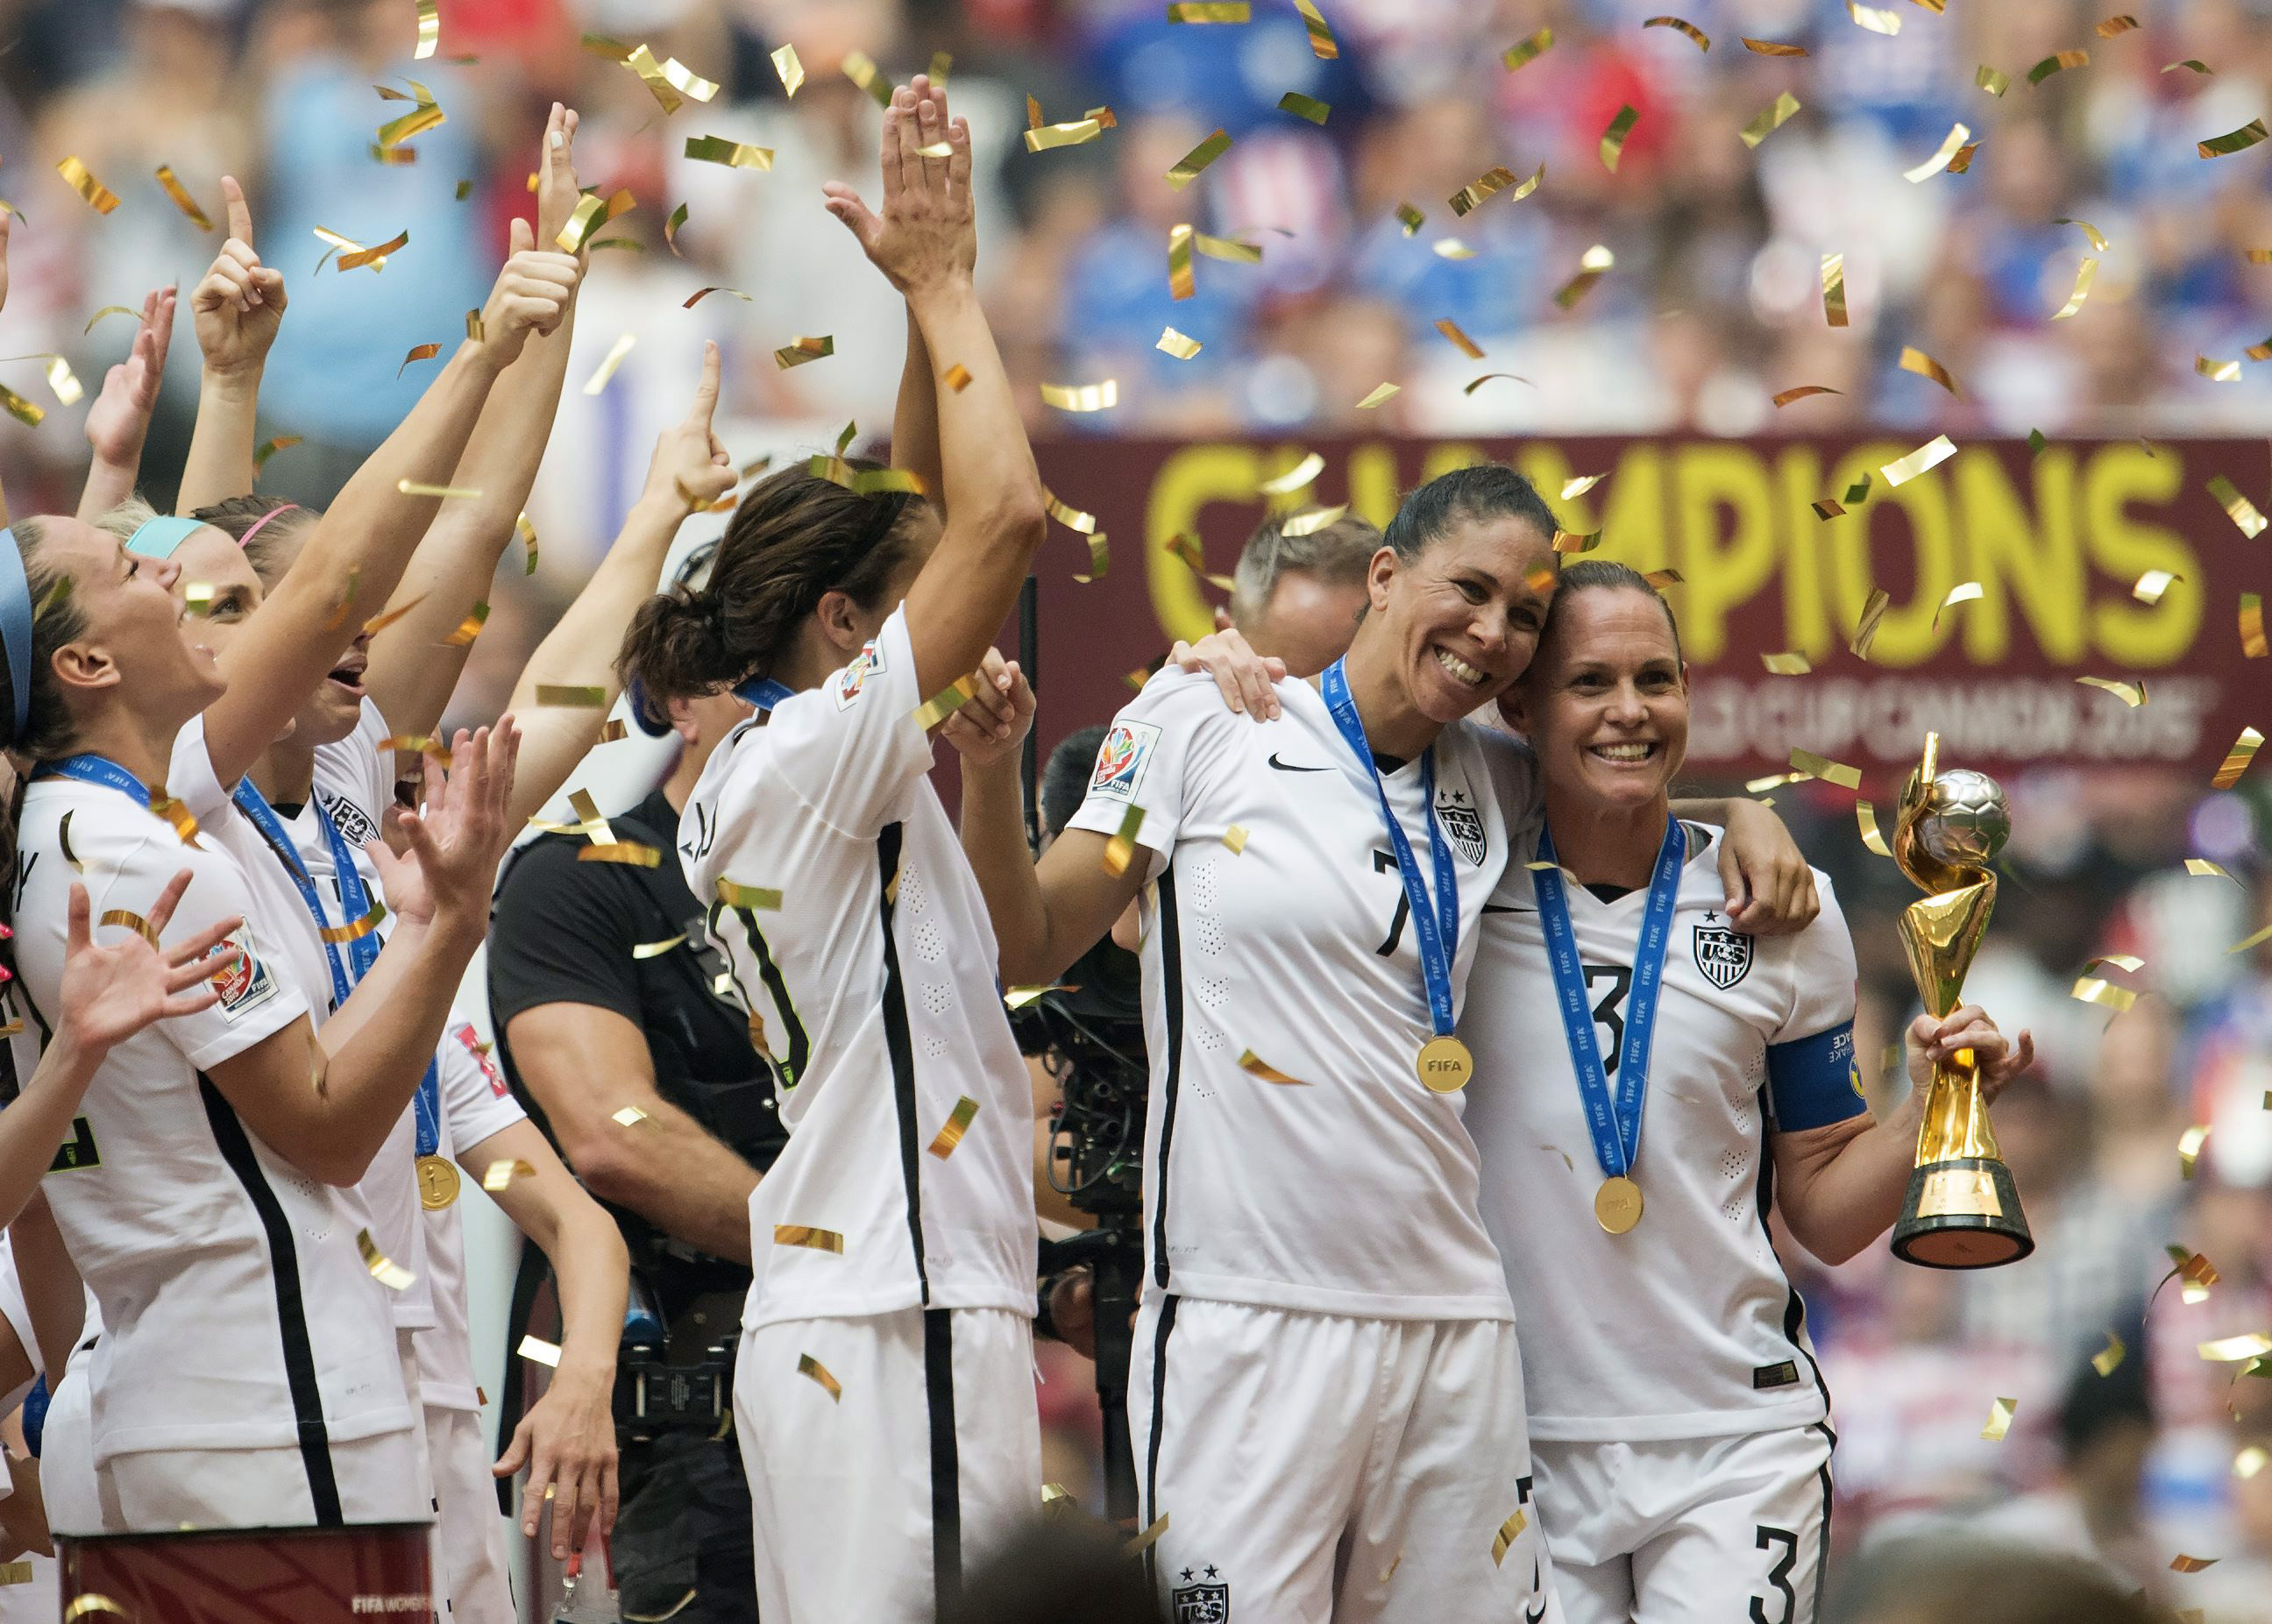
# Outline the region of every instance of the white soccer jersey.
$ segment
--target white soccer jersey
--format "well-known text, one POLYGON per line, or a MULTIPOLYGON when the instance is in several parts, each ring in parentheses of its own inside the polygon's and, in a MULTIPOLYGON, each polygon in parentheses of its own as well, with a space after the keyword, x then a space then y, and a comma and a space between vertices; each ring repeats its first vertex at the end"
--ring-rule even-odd
MULTIPOLYGON (((1478 1213, 1476 1151, 1462 1121, 1462 1095, 1433 1093, 1418 1080, 1416 1055, 1432 1033, 1416 934, 1371 775, 1340 734, 1319 690, 1303 681, 1278 683, 1282 716, 1264 724, 1227 710, 1211 678, 1164 671, 1115 719, 1072 826, 1110 835, 1139 808, 1149 881, 1142 910, 1146 1041, 1151 1062, 1146 1192, 1147 1294, 1165 1291, 1265 1307, 1405 1319, 1510 1316, 1504 1273, 1478 1213), (1245 833, 1242 851, 1225 843, 1234 826, 1245 833), (1241 1065, 1250 1054, 1279 1081, 1241 1065)), ((1534 771, 1528 753, 1507 738, 1465 722, 1445 730, 1435 745, 1436 800, 1456 870, 1461 921, 1453 978, 1455 1002, 1474 954, 1478 917, 1506 859, 1506 816, 1527 816, 1534 771)), ((1418 760, 1385 774, 1386 793, 1435 897, 1418 760)))
MULTIPOLYGON (((1827 876, 1815 873, 1822 912, 1797 935, 1754 939, 1729 927, 1714 844, 1722 831, 1692 824, 1661 986, 1634 1177, 1645 1198, 1644 1216, 1628 1234, 1608 1234, 1596 1219, 1593 1197, 1603 1181, 1560 1017, 1530 873, 1538 829, 1526 830, 1485 919, 1461 1031, 1478 1064, 1469 1121, 1484 1157, 1483 1212, 1506 1260, 1521 1332, 1534 1440, 1675 1440, 1804 1426, 1824 1419, 1827 1399, 1803 1323, 1803 1306, 1772 1249, 1764 1215, 1772 1197, 1770 1133, 1820 1127, 1865 1112, 1853 1054, 1856 963, 1847 928, 1827 876)), ((1564 888, 1603 1064, 1616 1081, 1645 888, 1608 903, 1566 878, 1564 888)))
POLYGON ((755 1016, 751 1036, 772 1060, 788 1144, 751 1195, 753 1272, 744 1329, 792 1318, 874 1315, 919 1307, 1030 1308, 1038 1233, 1032 1196, 1030 1084, 1007 1024, 996 978, 997 942, 980 892, 928 772, 933 749, 914 714, 923 703, 902 609, 851 666, 732 734, 714 752, 681 817, 680 851, 691 890, 710 907, 709 935, 729 957, 735 997, 755 1016), (779 893, 776 898, 719 897, 719 881, 779 893))
POLYGON ((71 864, 63 857, 62 819, 70 814, 69 844, 99 921, 111 909, 143 913, 178 869, 195 875, 167 932, 176 941, 232 913, 247 919, 235 939, 247 957, 221 978, 222 1002, 207 1011, 157 1023, 114 1047, 91 1084, 73 1133, 43 1184, 69 1252, 111 1327, 91 1355, 93 1462, 143 1450, 280 1449, 373 1437, 412 1426, 384 1292, 364 1266, 340 1192, 307 1178, 255 1136, 201 1071, 281 1030, 307 1011, 301 975, 284 967, 283 937, 245 871, 214 841, 183 844, 173 827, 119 791, 65 778, 36 779, 25 794, 14 920, 26 1029, 13 1039, 19 1076, 29 1076, 59 1002, 71 864))
MULTIPOLYGON (((440 1210, 421 1210, 437 1323, 415 1337, 422 1403, 429 1407, 477 1412, 482 1403, 475 1377, 469 1328, 463 1233, 463 1203, 467 1196, 462 1191, 459 1200, 440 1210)), ((454 1012, 437 1051, 443 1110, 441 1153, 455 1160, 493 1135, 527 1119, 471 1025, 454 1012)), ((472 1166, 467 1189, 484 1170, 472 1166)))
MULTIPOLYGON (((319 1028, 333 1010, 334 988, 327 955, 301 891, 267 838, 215 777, 206 746, 202 715, 185 726, 176 741, 168 788, 189 807, 207 835, 236 860, 254 888, 263 920, 286 938, 312 1020, 319 1028)), ((422 1330, 436 1322, 414 1173, 415 1132, 413 1111, 406 1108, 357 1184, 345 1193, 348 1210, 385 1255, 409 1273, 410 1285, 389 1296, 390 1308, 397 1329, 422 1330)), ((377 872, 356 837, 376 838, 379 809, 391 796, 392 761, 372 747, 387 734, 377 708, 366 699, 356 732, 315 752, 315 798, 348 814, 340 826, 368 895, 380 896, 377 872)), ((333 926, 349 922, 332 851, 312 806, 303 806, 294 816, 277 816, 333 926)), ((354 974, 347 944, 337 949, 354 974)), ((392 921, 378 929, 382 943, 392 921)))

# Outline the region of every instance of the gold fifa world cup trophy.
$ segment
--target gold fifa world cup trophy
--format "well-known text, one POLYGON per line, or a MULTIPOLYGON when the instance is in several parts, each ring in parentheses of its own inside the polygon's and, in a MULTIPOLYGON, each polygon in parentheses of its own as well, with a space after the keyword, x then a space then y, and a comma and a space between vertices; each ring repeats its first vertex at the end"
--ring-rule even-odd
MULTIPOLYGON (((1988 866, 2009 837, 2009 809, 1996 781, 1973 770, 1939 768, 1939 737, 1928 734, 1920 766, 1904 786, 1892 841, 1893 856, 1906 875, 1928 894, 1905 909, 1899 924, 1913 978, 1928 1012, 1942 1017, 1960 1006, 1962 984, 1979 949, 1996 897, 1997 879, 1988 866)), ((1891 1243, 1895 1255, 1911 1263, 1951 1270, 1994 1267, 2026 1257, 2034 1245, 2011 1173, 2001 1158, 1980 1090, 1977 1060, 1969 1048, 1936 1066, 1925 1099, 1914 1171, 1891 1243)))

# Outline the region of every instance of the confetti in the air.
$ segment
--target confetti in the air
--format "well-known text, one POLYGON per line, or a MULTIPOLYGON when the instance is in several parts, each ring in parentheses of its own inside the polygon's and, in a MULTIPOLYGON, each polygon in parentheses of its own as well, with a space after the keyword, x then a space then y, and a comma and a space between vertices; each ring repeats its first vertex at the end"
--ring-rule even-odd
POLYGON ((1746 146, 1755 149, 1771 134, 1800 111, 1803 104, 1788 91, 1779 93, 1774 102, 1756 115, 1738 133, 1746 146))
POLYGON ((1904 173, 1904 178, 1914 183, 1921 183, 1948 168, 1955 153, 1970 139, 1970 130, 1961 122, 1954 124, 1933 155, 1904 173))
POLYGON ((1980 1434, 1984 1441, 2002 1441, 2007 1434, 2014 1419, 2018 1399, 1997 1397, 1992 1402, 1988 1419, 1980 1434))

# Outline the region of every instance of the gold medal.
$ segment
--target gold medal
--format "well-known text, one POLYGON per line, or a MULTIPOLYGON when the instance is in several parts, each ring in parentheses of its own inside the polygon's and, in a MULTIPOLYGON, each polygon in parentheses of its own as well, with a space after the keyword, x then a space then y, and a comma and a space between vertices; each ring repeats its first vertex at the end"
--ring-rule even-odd
POLYGON ((1441 1093, 1458 1092, 1470 1082, 1475 1064, 1470 1052, 1457 1038, 1446 1035, 1432 1038, 1417 1054, 1416 1069, 1419 1078, 1430 1090, 1441 1093))
POLYGON ((1642 1215, 1644 1203, 1640 1188, 1632 1178, 1620 1175, 1606 1179, 1597 1190, 1594 1203, 1597 1221, 1604 1231, 1612 1234, 1624 1234, 1635 1228, 1642 1215))
POLYGON ((451 1161, 440 1155, 427 1155, 417 1158, 415 1170, 422 1205, 428 1211, 446 1209, 457 1200, 460 1191, 460 1181, 458 1170, 451 1161))

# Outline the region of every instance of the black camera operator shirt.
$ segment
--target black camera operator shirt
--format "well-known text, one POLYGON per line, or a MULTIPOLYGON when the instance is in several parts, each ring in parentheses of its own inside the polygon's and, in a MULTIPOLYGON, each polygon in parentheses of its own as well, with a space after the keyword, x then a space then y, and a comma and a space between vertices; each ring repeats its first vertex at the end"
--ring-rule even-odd
MULTIPOLYGON (((609 1010, 638 1025, 646 1039, 658 1092, 763 1173, 784 1144, 769 1068, 750 1042, 745 1017, 710 990, 724 965, 703 933, 704 907, 692 897, 675 850, 678 817, 659 789, 630 812, 610 819, 618 838, 654 845, 664 855, 654 868, 578 860, 583 836, 543 835, 512 857, 496 900, 489 943, 488 980, 499 1057, 516 1096, 549 1137, 557 1139, 515 1065, 507 1030, 515 1015, 553 1002, 582 1003, 609 1010), (665 951, 641 959, 633 949, 683 935, 685 939, 665 951)), ((637 1213, 609 1204, 638 1266, 651 1276, 672 1315, 691 1292, 747 1287, 749 1266, 709 1257, 667 1238, 637 1213)))

